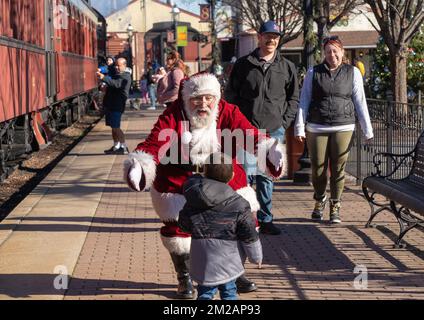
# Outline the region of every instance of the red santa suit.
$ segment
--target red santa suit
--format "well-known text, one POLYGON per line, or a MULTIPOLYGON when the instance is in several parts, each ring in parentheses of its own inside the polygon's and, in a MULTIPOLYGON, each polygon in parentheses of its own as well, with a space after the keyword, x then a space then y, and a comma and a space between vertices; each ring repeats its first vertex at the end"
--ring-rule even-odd
POLYGON ((263 151, 264 157, 258 157, 258 165, 262 172, 267 172, 274 177, 282 175, 283 154, 281 145, 251 124, 239 110, 237 106, 228 103, 221 99, 221 88, 216 76, 204 73, 193 76, 182 83, 181 97, 163 112, 146 140, 138 145, 135 150, 124 163, 124 178, 132 189, 140 191, 150 189, 153 207, 164 224, 160 231, 163 244, 170 253, 178 277, 179 285, 177 293, 180 297, 190 298, 194 295, 189 274, 189 256, 191 239, 190 235, 181 231, 177 224, 179 213, 186 201, 182 193, 182 187, 187 178, 200 170, 212 153, 219 151, 223 152, 232 157, 234 174, 234 178, 229 182, 230 186, 250 203, 252 211, 257 211, 259 207, 255 192, 247 183, 246 175, 241 163, 237 161, 236 156, 238 148, 246 149, 252 153, 263 151), (208 106, 210 113, 205 122, 198 122, 190 105, 190 98, 207 95, 215 98, 208 106), (230 136, 236 132, 238 138, 230 136))
MULTIPOLYGON (((145 189, 150 188, 153 206, 156 212, 165 225, 161 230, 161 238, 164 245, 171 253, 181 254, 190 252, 190 235, 183 232, 177 226, 178 215, 185 203, 185 199, 181 192, 184 181, 195 172, 197 168, 202 166, 212 153, 222 151, 228 154, 228 150, 222 150, 223 145, 228 146, 228 137, 225 133, 237 131, 245 134, 244 142, 236 141, 231 145, 230 155, 233 159, 234 177, 228 184, 250 203, 252 211, 257 211, 259 207, 255 192, 247 183, 246 175, 242 165, 236 160, 237 148, 245 148, 247 142, 253 142, 253 146, 256 150, 259 144, 269 152, 274 141, 261 132, 249 122, 236 106, 228 103, 220 98, 220 84, 212 74, 198 74, 183 82, 182 99, 178 100, 161 115, 146 140, 138 145, 134 152, 129 155, 130 159, 135 159, 140 163, 145 181, 142 185, 145 189), (201 128, 192 128, 185 107, 191 97, 206 94, 216 96, 216 103, 211 115, 213 119, 208 126, 201 128), (179 153, 175 157, 175 149, 179 153)), ((271 163, 267 162, 267 169, 275 176, 280 176, 282 172, 282 167, 277 172, 271 163)))

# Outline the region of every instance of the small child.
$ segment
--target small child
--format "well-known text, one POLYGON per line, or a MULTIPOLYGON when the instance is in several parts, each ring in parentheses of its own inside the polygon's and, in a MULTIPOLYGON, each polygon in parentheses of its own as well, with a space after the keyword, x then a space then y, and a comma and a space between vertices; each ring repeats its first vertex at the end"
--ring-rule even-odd
POLYGON ((190 274, 193 280, 198 283, 198 300, 212 300, 218 289, 222 300, 237 300, 237 288, 234 281, 245 272, 238 248, 239 242, 250 261, 260 266, 262 262, 262 248, 258 234, 255 229, 255 221, 252 215, 249 203, 232 189, 227 183, 232 179, 234 174, 233 170, 232 159, 220 152, 210 155, 209 164, 205 164, 205 178, 198 174, 192 176, 183 184, 183 193, 186 199, 186 203, 179 215, 179 224, 183 231, 191 233, 192 237, 190 252, 190 274))

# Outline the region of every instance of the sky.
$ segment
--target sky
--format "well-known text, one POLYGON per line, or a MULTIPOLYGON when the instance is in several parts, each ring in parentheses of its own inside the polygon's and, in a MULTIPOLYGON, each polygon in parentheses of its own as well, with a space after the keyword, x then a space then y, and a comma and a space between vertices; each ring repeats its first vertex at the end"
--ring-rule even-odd
POLYGON ((200 9, 199 4, 204 3, 206 3, 206 1, 202 1, 184 0, 186 1, 177 0, 176 2, 178 6, 182 7, 181 8, 195 13, 198 14, 200 13, 200 9))
MULTIPOLYGON (((110 14, 110 13, 127 5, 130 0, 91 0, 93 7, 97 9, 102 15, 106 16, 110 14)), ((199 14, 199 4, 207 1, 201 0, 174 0, 178 7, 194 13, 199 14)), ((160 1, 166 2, 166 0, 162 0, 160 1)))

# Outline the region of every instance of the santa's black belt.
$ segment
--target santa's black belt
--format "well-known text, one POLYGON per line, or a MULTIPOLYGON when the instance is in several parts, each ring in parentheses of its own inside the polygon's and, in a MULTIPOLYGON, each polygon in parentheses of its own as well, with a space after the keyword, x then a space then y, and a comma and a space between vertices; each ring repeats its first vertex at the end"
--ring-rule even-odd
POLYGON ((199 173, 203 173, 204 171, 204 165, 185 164, 170 164, 171 166, 176 167, 185 171, 187 171, 199 173))

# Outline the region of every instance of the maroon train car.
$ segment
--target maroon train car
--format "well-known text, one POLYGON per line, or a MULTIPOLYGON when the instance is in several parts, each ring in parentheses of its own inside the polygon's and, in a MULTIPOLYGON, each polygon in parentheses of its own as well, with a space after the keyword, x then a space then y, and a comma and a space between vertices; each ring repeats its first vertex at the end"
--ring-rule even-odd
POLYGON ((7 164, 16 159, 22 154, 49 142, 52 132, 70 124, 81 116, 97 94, 97 85, 96 72, 98 63, 97 58, 97 28, 100 18, 98 12, 91 8, 87 0, 0 0, 0 62, 2 76, 0 82, 0 180, 6 176, 8 168, 7 164))

